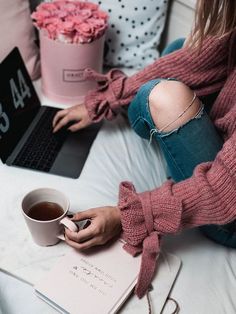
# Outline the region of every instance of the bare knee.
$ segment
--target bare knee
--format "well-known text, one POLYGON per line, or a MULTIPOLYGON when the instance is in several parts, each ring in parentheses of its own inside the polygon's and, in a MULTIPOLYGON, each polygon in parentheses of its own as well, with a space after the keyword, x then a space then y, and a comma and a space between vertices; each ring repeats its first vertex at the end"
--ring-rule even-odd
POLYGON ((198 98, 194 99, 194 95, 193 91, 182 82, 174 81, 163 81, 154 87, 149 96, 150 111, 154 122, 157 128, 166 132, 170 131, 179 127, 184 124, 192 118, 197 114, 200 108, 200 102, 198 98), (192 102, 192 106, 189 106, 191 103, 192 102))

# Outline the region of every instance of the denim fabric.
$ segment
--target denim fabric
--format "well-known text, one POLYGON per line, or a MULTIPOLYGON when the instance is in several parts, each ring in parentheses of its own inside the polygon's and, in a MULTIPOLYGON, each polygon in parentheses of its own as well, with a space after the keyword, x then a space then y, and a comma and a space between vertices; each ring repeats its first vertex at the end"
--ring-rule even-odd
POLYGON ((171 53, 181 48, 182 48, 183 44, 184 44, 185 38, 179 38, 177 39, 172 42, 162 51, 161 56, 163 56, 171 53))
POLYGON ((202 162, 213 160, 223 144, 223 141, 217 132, 213 124, 204 109, 203 105, 195 117, 182 126, 169 132, 160 132, 156 127, 152 119, 150 111, 148 98, 151 91, 155 85, 160 83, 162 79, 157 79, 148 82, 142 86, 129 106, 128 113, 129 120, 132 127, 141 137, 151 140, 157 140, 164 154, 168 167, 170 175, 174 181, 178 182, 191 176, 195 167, 202 162))
MULTIPOLYGON (((131 126, 137 134, 143 138, 151 140, 156 140, 161 148, 165 156, 171 177, 176 182, 189 178, 192 174, 195 166, 203 162, 214 160, 216 155, 222 147, 223 141, 217 132, 213 124, 205 110, 203 104, 196 116, 180 127, 169 132, 160 132, 156 127, 152 119, 149 108, 149 97, 150 93, 155 86, 160 83, 164 79, 154 79, 141 86, 132 102, 129 106, 128 111, 128 115, 131 126)), ((221 226, 213 225, 200 227, 200 230, 209 238, 223 245, 236 248, 236 237, 235 222, 227 225, 221 226)), ((175 80, 171 78, 167 80, 175 80)))

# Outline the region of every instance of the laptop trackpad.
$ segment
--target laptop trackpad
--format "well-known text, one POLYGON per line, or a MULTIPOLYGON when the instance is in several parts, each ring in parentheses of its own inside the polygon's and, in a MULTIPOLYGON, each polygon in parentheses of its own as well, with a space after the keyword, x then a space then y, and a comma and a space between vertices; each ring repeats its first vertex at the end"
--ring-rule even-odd
POLYGON ((78 178, 81 172, 85 162, 90 149, 92 143, 95 136, 88 136, 84 136, 83 132, 79 133, 73 133, 69 135, 62 147, 50 171, 50 173, 58 174, 67 177, 78 178))
POLYGON ((52 173, 67 177, 76 178, 78 178, 82 170, 85 160, 83 162, 76 156, 64 154, 59 154, 50 171, 48 172, 52 173))

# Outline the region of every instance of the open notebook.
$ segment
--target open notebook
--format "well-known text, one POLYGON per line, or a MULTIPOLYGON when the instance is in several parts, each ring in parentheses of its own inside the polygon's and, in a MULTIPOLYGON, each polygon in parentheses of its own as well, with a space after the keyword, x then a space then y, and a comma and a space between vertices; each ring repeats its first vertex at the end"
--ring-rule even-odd
MULTIPOLYGON (((133 257, 123 250, 123 240, 117 240, 111 244, 91 250, 90 252, 84 253, 72 249, 69 253, 62 257, 43 279, 35 285, 36 294, 45 301, 54 307, 60 312, 64 313, 79 314, 92 314, 97 313, 101 314, 116 313, 131 293, 136 283, 140 267, 141 256, 133 257)), ((159 294, 160 298, 160 310, 163 307, 180 267, 180 262, 178 258, 172 258, 166 271, 166 275, 163 274, 163 286, 164 290, 159 294)))

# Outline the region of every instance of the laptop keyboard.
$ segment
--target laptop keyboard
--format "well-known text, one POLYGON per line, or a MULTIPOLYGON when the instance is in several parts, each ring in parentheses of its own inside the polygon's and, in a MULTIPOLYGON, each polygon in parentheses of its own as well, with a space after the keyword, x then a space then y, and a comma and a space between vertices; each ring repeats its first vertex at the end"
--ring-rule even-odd
POLYGON ((54 116, 58 109, 52 108, 47 108, 41 117, 36 126, 30 135, 27 141, 23 147, 14 161, 13 164, 17 166, 29 168, 46 172, 49 172, 59 152, 66 137, 67 133, 66 131, 60 131, 54 135, 52 132, 52 121, 54 116))

